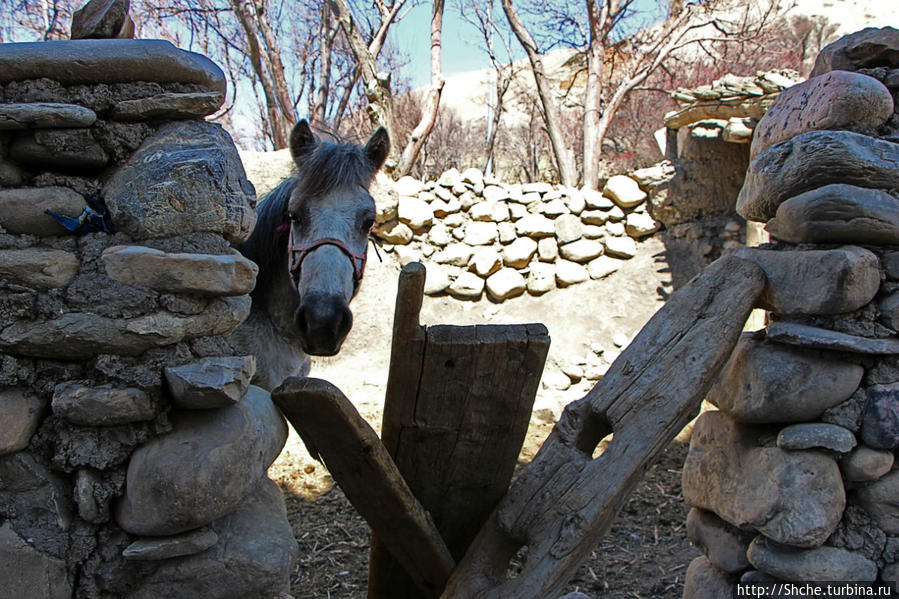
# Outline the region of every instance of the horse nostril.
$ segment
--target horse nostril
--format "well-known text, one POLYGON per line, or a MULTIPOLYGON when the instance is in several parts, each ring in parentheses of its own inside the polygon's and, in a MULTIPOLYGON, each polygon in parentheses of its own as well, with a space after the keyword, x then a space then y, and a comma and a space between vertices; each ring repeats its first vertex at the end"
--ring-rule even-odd
POLYGON ((344 338, 352 326, 352 314, 341 297, 335 296, 315 296, 309 298, 301 304, 295 315, 296 325, 302 341, 304 349, 307 353, 315 354, 330 355, 337 352, 344 338))

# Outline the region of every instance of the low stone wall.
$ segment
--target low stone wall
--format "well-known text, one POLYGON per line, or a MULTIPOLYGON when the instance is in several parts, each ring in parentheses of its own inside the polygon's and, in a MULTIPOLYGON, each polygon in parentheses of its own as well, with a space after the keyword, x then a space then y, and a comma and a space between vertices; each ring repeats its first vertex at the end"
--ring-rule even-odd
POLYGON ((767 329, 745 334, 707 398, 719 410, 702 413, 695 426, 683 473, 683 496, 691 507, 686 526, 688 536, 704 554, 688 566, 684 598, 733 596, 735 583, 851 581, 881 582, 899 593, 899 475, 894 458, 899 447, 899 319, 895 313, 899 300, 899 143, 899 30, 866 28, 823 49, 811 78, 784 91, 755 128, 751 163, 736 207, 741 216, 764 223, 776 242, 763 249, 739 249, 742 257, 759 261, 770 282, 763 304, 770 311, 767 329))
POLYGON ((254 224, 255 191, 245 178, 233 141, 220 126, 200 120, 221 106, 225 82, 222 72, 208 60, 158 40, 98 39, 28 44, 0 44, 0 414, 0 578, 3 597, 167 597, 272 598, 287 590, 297 547, 287 521, 281 492, 264 474, 285 443, 287 428, 267 393, 248 385, 255 366, 253 358, 234 354, 224 337, 247 316, 257 268, 228 246, 247 237, 254 224), (69 218, 78 235, 62 227, 47 211, 69 218), (101 198, 110 212, 104 220, 101 206, 93 198, 101 198))

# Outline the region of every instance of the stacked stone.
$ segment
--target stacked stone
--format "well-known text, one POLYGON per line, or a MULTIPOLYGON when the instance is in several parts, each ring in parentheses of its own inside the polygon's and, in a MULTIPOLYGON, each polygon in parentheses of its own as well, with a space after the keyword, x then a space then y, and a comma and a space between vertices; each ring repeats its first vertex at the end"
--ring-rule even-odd
POLYGON ((667 176, 661 167, 650 172, 636 172, 634 178, 624 175, 612 176, 601 191, 581 190, 541 183, 507 185, 473 168, 461 172, 451 168, 437 180, 424 183, 410 177, 400 178, 395 187, 398 198, 394 204, 380 204, 377 235, 391 246, 402 262, 422 261, 428 270, 425 292, 432 295, 445 292, 459 299, 479 299, 485 290, 493 300, 500 301, 525 293, 540 295, 550 290, 604 277, 616 271, 622 261, 633 257, 637 251, 637 240, 653 234, 660 226, 646 211, 648 195, 637 181, 667 176))
POLYGON ((722 597, 733 593, 736 582, 817 581, 879 582, 899 593, 899 469, 894 458, 899 445, 899 218, 899 30, 868 28, 835 42, 820 52, 810 79, 783 92, 757 125, 751 148, 753 158, 738 203, 738 212, 748 219, 763 222, 776 241, 764 249, 744 248, 741 255, 760 264, 769 279, 762 303, 771 313, 767 329, 744 335, 707 399, 720 410, 704 412, 696 422, 683 473, 683 496, 692 508, 687 521, 687 534, 704 555, 689 564, 684 597, 722 597))
MULTIPOLYGON (((248 385, 255 366, 252 357, 235 356, 223 337, 247 317, 257 268, 228 246, 247 237, 254 223, 254 190, 245 177, 233 142, 220 126, 201 119, 221 107, 226 83, 221 70, 206 58, 155 40, 88 39, 42 43, 0 44, 0 407, 0 595, 12 597, 274 597, 286 589, 297 547, 288 523, 280 490, 264 475, 286 440, 286 425, 266 393, 248 385), (99 224, 100 216, 86 212, 86 201, 94 196, 104 200, 114 232, 70 233, 44 211, 99 224)), ((97 19, 118 33, 124 26, 121 10, 118 18, 97 19)))

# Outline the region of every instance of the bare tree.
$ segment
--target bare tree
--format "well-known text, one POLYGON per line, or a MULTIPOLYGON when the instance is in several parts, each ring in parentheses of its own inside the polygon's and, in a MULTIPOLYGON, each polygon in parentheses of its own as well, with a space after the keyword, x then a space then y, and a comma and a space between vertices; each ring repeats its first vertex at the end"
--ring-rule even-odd
POLYGON ((502 0, 503 8, 512 31, 527 54, 543 110, 544 121, 559 171, 561 182, 567 185, 581 184, 594 190, 598 185, 603 143, 613 119, 627 97, 674 56, 692 45, 712 54, 718 44, 742 44, 759 36, 772 21, 774 5, 735 2, 730 0, 709 0, 704 3, 674 4, 667 19, 652 27, 623 36, 628 17, 633 15, 633 0, 585 0, 585 5, 577 10, 568 3, 532 0, 525 6, 529 14, 539 14, 543 20, 541 31, 549 47, 559 46, 563 39, 574 39, 585 65, 586 77, 579 103, 582 111, 582 141, 580 149, 573 147, 564 133, 559 98, 562 93, 573 93, 573 86, 563 89, 554 88, 543 65, 544 56, 511 0, 502 0), (578 149, 582 159, 583 169, 579 178, 575 154, 578 149))

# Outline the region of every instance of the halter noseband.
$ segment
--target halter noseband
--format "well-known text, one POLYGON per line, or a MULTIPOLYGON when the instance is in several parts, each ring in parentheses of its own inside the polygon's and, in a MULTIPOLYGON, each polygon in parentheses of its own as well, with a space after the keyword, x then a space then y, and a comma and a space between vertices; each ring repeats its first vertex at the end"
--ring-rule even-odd
POLYGON ((288 251, 291 257, 290 273, 295 277, 299 277, 301 266, 303 261, 311 252, 320 247, 326 245, 331 245, 336 247, 342 251, 350 260, 353 268, 353 277, 354 283, 358 284, 362 280, 367 260, 367 243, 366 249, 363 253, 359 254, 353 252, 348 248, 344 242, 336 238, 322 238, 305 245, 294 244, 293 229, 287 222, 287 227, 290 229, 288 251))

